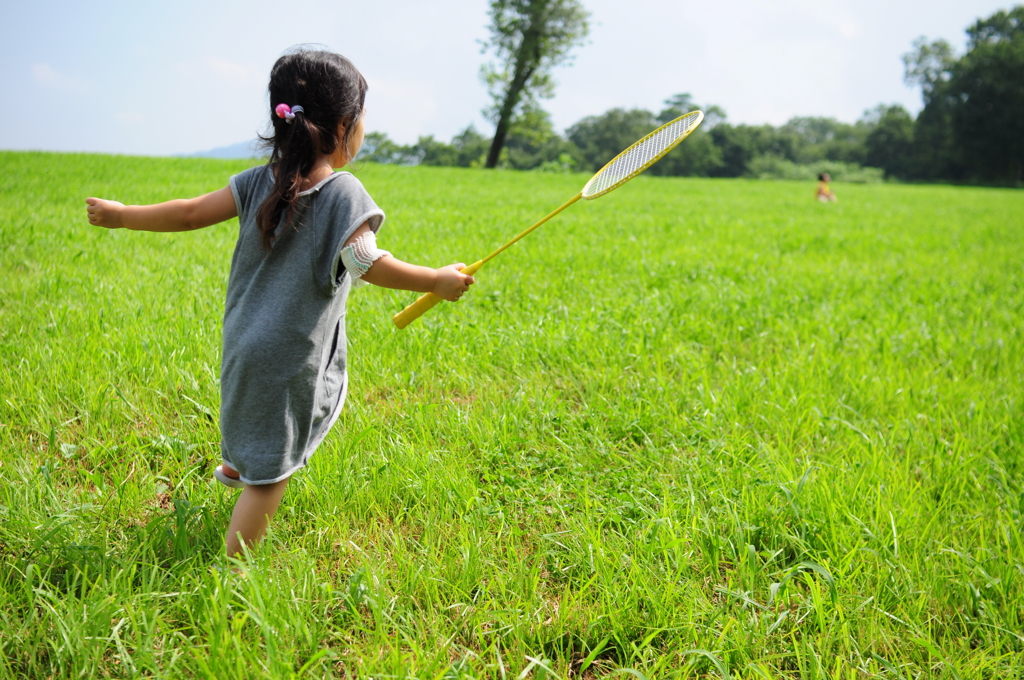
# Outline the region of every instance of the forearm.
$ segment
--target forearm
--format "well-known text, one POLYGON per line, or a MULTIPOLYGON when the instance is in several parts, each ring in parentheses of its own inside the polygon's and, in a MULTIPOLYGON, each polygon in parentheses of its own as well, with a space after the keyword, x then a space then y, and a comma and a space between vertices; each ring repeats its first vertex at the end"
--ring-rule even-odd
POLYGON ((386 251, 377 248, 374 234, 367 223, 360 226, 348 240, 341 254, 342 263, 352 276, 381 287, 433 294, 448 301, 457 301, 474 282, 473 277, 459 271, 466 266, 462 262, 437 269, 416 265, 399 260, 386 251))
POLYGON ((389 254, 376 260, 361 278, 368 283, 383 287, 424 293, 433 291, 437 283, 438 276, 437 270, 427 267, 412 264, 399 260, 389 254))
POLYGON ((157 232, 178 232, 194 230, 206 225, 197 224, 193 222, 188 199, 178 199, 159 204, 140 206, 135 205, 125 206, 121 212, 121 223, 124 229, 157 232))

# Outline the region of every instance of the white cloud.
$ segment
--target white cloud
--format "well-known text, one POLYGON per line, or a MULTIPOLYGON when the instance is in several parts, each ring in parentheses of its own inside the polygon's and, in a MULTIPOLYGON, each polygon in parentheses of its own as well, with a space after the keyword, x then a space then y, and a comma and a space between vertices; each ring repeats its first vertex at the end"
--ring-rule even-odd
POLYGON ((240 83, 244 84, 250 82, 251 78, 249 69, 239 64, 213 56, 206 58, 206 62, 214 71, 225 79, 235 83, 240 83))
POLYGON ((34 82, 46 88, 55 90, 75 92, 80 92, 85 90, 89 84, 86 81, 74 78, 61 73, 46 63, 36 63, 31 66, 31 73, 34 82))

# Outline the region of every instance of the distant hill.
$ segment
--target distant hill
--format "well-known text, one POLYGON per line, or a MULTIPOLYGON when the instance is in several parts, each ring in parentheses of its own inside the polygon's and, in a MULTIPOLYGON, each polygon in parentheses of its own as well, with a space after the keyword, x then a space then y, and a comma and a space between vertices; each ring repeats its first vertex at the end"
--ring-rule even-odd
POLYGON ((263 155, 258 149, 259 141, 255 139, 246 141, 205 151, 198 152, 190 154, 182 154, 183 157, 209 158, 226 159, 246 159, 255 158, 263 155))

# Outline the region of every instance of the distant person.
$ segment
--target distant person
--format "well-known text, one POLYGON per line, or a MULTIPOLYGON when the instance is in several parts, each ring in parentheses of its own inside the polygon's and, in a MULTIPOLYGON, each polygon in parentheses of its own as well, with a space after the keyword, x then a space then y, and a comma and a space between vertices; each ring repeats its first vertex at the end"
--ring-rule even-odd
POLYGON ((406 263, 377 248, 375 236, 385 216, 353 174, 333 171, 346 165, 357 155, 364 137, 366 80, 345 57, 326 51, 300 49, 284 55, 274 64, 269 82, 272 151, 269 162, 231 177, 228 187, 196 198, 145 206, 130 206, 96 198, 87 198, 89 222, 97 226, 161 232, 198 230, 239 216, 240 228, 229 276, 224 320, 220 418, 222 463, 213 475, 228 487, 241 488, 226 535, 226 554, 234 557, 260 540, 276 511, 292 473, 305 466, 338 417, 347 393, 345 311, 351 286, 361 281, 389 288, 432 293, 451 302, 460 299, 474 281, 455 264, 436 269, 406 263))
POLYGON ((830 190, 829 183, 831 180, 829 173, 819 173, 818 178, 819 182, 817 186, 816 195, 817 200, 823 202, 835 202, 838 200, 836 194, 830 190))

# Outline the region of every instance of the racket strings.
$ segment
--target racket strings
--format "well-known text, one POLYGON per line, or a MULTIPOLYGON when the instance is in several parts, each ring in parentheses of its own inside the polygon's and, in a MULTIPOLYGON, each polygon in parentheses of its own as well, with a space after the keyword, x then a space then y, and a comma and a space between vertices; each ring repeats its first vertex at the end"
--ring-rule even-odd
POLYGON ((613 189, 641 172, 655 162, 700 123, 703 117, 699 111, 695 111, 659 128, 640 140, 617 156, 589 181, 582 192, 585 198, 595 197, 613 189))

